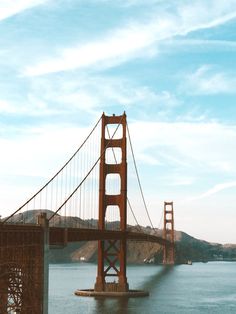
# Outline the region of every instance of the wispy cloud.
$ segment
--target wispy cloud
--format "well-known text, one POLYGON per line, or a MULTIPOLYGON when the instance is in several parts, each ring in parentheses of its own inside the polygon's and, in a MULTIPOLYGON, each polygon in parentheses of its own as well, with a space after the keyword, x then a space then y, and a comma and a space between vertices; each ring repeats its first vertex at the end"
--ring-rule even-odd
POLYGON ((61 123, 59 128, 49 123, 41 127, 34 127, 24 130, 24 134, 22 134, 22 128, 14 126, 18 134, 13 137, 6 138, 0 137, 1 152, 0 157, 0 167, 1 179, 0 185, 2 186, 3 194, 1 205, 1 215, 8 214, 11 207, 11 212, 37 191, 64 163, 72 155, 88 134, 91 128, 85 127, 76 127, 66 126, 61 123), (14 198, 12 198, 12 191, 14 191, 14 198))
MULTIPOLYGON (((193 178, 205 175, 227 173, 231 175, 236 173, 235 161, 236 157, 234 146, 236 138, 236 129, 232 126, 227 127, 219 124, 203 123, 162 123, 154 122, 130 121, 129 126, 137 161, 139 165, 157 167, 155 171, 159 174, 161 181, 164 182, 167 174, 169 184, 180 185, 191 185, 196 180, 193 178), (164 169, 166 173, 160 173, 159 169, 164 169), (191 179, 186 175, 191 172, 191 179), (224 169, 227 165, 228 169, 224 169)), ((73 150, 78 144, 78 133, 83 140, 89 128, 80 128, 63 124, 51 126, 45 123, 44 126, 28 128, 27 133, 19 137, 7 139, 1 138, 1 145, 4 149, 4 154, 1 155, 1 165, 9 165, 8 172, 10 168, 12 173, 18 169, 17 172, 38 175, 39 172, 45 173, 53 164, 59 156, 63 156, 63 152, 73 150), (22 151, 22 159, 26 159, 24 168, 18 168, 18 163, 14 163, 15 156, 14 151, 22 151), (45 164, 41 162, 42 156, 40 152, 42 148, 48 153, 45 157, 45 164), (35 147, 34 152, 34 158, 28 152, 31 147, 35 147), (45 170, 34 168, 35 164, 42 165, 45 170), (15 169, 9 166, 14 164, 15 169), (71 139, 68 143, 68 138, 71 139)), ((230 187, 235 181, 225 185, 217 185, 215 189, 217 191, 226 187, 230 187)), ((5 173, 5 167, 1 170, 5 173)), ((208 192, 203 194, 208 196, 208 192)))
POLYGON ((204 65, 199 68, 193 73, 187 74, 184 82, 180 86, 181 91, 187 91, 187 93, 192 94, 209 94, 232 93, 236 93, 235 87, 236 83, 236 77, 220 71, 215 70, 213 66, 208 65, 204 65))
POLYGON ((157 158, 161 163, 170 169, 181 169, 181 173, 190 172, 198 176, 202 173, 214 174, 231 174, 236 173, 236 169, 234 160, 236 157, 235 145, 236 137, 236 128, 233 126, 227 126, 215 123, 185 123, 181 122, 171 123, 145 122, 137 121, 130 124, 131 134, 134 135, 133 141, 136 148, 137 156, 140 162, 146 163, 148 159, 142 160, 142 154, 149 155, 153 158, 157 158))
POLYGON ((221 4, 216 5, 214 1, 201 1, 197 4, 185 5, 178 5, 176 9, 177 14, 169 13, 166 9, 162 12, 153 13, 150 21, 144 21, 140 23, 135 22, 129 23, 124 27, 115 29, 94 41, 76 45, 74 47, 62 49, 57 56, 50 57, 36 64, 27 66, 23 71, 23 75, 30 76, 35 76, 93 66, 106 66, 119 64, 133 58, 144 54, 144 49, 148 51, 148 55, 150 58, 150 52, 149 48, 161 41, 172 38, 178 35, 185 35, 191 32, 201 29, 214 27, 224 23, 236 17, 236 11, 235 2, 229 1, 227 5, 221 4))
POLYGON ((54 115, 58 114, 62 114, 65 109, 60 109, 60 110, 54 107, 54 108, 50 106, 45 102, 34 96, 30 94, 29 94, 26 101, 22 103, 16 102, 12 102, 0 99, 0 114, 4 114, 18 116, 16 115, 33 116, 45 116, 54 114, 54 115))
POLYGON ((114 64, 124 62, 134 53, 136 53, 144 47, 150 46, 154 39, 154 35, 146 29, 142 29, 137 26, 127 26, 127 28, 120 30, 115 30, 112 34, 108 34, 106 37, 96 41, 88 43, 84 45, 80 45, 70 48, 64 49, 58 57, 48 59, 48 60, 32 66, 28 66, 24 71, 24 75, 29 76, 35 76, 49 73, 53 73, 67 70, 71 70, 75 68, 83 68, 96 65, 101 66, 101 63, 108 62, 114 64))
MULTIPOLYGON (((56 171, 77 148, 87 135, 91 128, 87 127, 77 127, 65 125, 61 125, 61 127, 53 126, 48 123, 41 127, 31 127, 30 129, 26 129, 24 135, 19 132, 19 136, 12 138, 0 138, 0 144, 4 149, 0 157, 0 166, 2 176, 7 175, 41 177, 48 177, 52 171, 56 171), (41 152, 48 152, 46 154, 41 152)), ((21 130, 18 126, 18 131, 22 131, 21 130)))
POLYGON ((9 103, 9 102, 4 100, 0 100, 0 113, 15 113, 17 110, 17 108, 9 103))
POLYGON ((49 0, 16 0, 12 1, 8 0, 1 0, 0 3, 0 21, 5 19, 8 18, 13 15, 18 14, 23 11, 39 5, 48 1, 49 0))
POLYGON ((125 2, 121 0, 116 1, 118 2, 122 5, 127 7, 130 6, 134 6, 147 5, 151 5, 163 2, 166 0, 149 0, 148 2, 144 3, 143 0, 130 0, 126 2, 125 2))
POLYGON ((189 2, 185 5, 180 5, 178 8, 182 21, 183 25, 185 25, 186 29, 186 33, 197 30, 203 29, 212 28, 216 26, 221 25, 235 18, 236 16, 236 8, 234 0, 230 0, 226 3, 217 3, 213 0, 206 1, 200 1, 193 3, 189 4, 189 2))
POLYGON ((189 54, 193 49, 195 53, 197 52, 201 52, 201 53, 205 52, 218 51, 232 51, 236 50, 236 43, 235 41, 225 40, 203 39, 191 39, 187 38, 183 39, 178 38, 178 39, 174 38, 174 39, 167 40, 162 43, 161 48, 161 52, 164 48, 164 51, 168 49, 168 52, 176 53, 181 52, 188 52, 189 54))
POLYGON ((229 189, 235 187, 236 187, 236 181, 231 181, 233 182, 229 182, 218 184, 213 187, 207 191, 195 197, 187 199, 189 200, 187 201, 191 201, 206 198, 210 196, 218 193, 224 190, 229 189))
POLYGON ((142 109, 144 104, 152 116, 158 108, 163 111, 175 108, 181 104, 174 94, 167 90, 158 91, 151 87, 136 83, 126 78, 121 76, 117 78, 111 75, 97 76, 92 77, 85 75, 74 75, 73 77, 51 80, 45 77, 32 77, 27 98, 27 105, 20 109, 19 104, 15 104, 14 109, 18 112, 24 110, 25 114, 29 115, 34 111, 43 114, 54 110, 59 112, 66 111, 74 112, 80 110, 87 113, 98 114, 104 110, 104 108, 113 110, 113 107, 121 106, 122 110, 132 109, 136 112, 142 109))

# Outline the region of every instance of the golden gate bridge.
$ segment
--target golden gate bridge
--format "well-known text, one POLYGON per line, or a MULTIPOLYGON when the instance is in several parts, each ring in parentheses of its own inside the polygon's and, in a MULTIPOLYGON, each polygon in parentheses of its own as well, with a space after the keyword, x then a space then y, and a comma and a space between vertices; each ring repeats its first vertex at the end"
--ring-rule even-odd
POLYGON ((158 243, 163 247, 163 264, 174 264, 174 225, 173 202, 164 202, 164 221, 162 237, 154 232, 145 233, 139 223, 127 191, 127 146, 130 151, 143 205, 142 217, 146 216, 153 230, 154 228, 145 200, 135 158, 133 147, 125 113, 120 116, 107 116, 103 114, 79 148, 55 175, 27 201, 10 215, 2 219, 0 225, 0 313, 25 313, 46 314, 48 310, 48 249, 54 245, 65 245, 70 242, 85 241, 98 241, 98 256, 97 275, 94 288, 88 292, 93 295, 103 295, 116 294, 132 296, 132 292, 129 288, 126 271, 126 249, 128 240, 142 241, 158 243), (36 219, 33 213, 38 213, 36 219))

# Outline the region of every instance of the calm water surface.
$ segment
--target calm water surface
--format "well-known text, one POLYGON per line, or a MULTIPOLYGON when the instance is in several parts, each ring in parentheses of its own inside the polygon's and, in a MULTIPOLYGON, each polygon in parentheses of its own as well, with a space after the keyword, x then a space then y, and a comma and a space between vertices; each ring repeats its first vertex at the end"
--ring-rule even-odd
POLYGON ((200 313, 221 314, 236 313, 236 262, 212 262, 207 264, 199 263, 195 263, 191 266, 185 265, 176 266, 171 268, 165 268, 162 266, 151 265, 133 266, 128 266, 128 280, 131 289, 144 289, 150 291, 150 296, 145 298, 121 299, 104 299, 74 296, 73 292, 78 288, 83 289, 93 288, 96 275, 96 265, 87 263, 69 264, 58 264, 50 265, 49 309, 49 314, 100 314, 117 313, 121 314, 154 313, 178 313, 182 314, 187 313, 200 313))

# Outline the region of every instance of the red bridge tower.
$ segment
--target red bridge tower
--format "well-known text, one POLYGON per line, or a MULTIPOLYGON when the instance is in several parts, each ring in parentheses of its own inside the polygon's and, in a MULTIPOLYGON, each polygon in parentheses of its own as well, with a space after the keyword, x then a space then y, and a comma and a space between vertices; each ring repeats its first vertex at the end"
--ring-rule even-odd
POLYGON ((163 264, 168 265, 173 265, 174 263, 175 256, 174 243, 174 219, 173 202, 164 202, 164 223, 163 234, 163 238, 170 241, 170 245, 164 244, 163 251, 163 264))
MULTIPOLYGON (((120 116, 108 116, 102 115, 102 125, 101 148, 100 173, 99 190, 99 224, 98 228, 101 230, 105 230, 105 225, 106 211, 108 210, 108 206, 118 206, 120 213, 120 231, 126 231, 127 225, 127 172, 126 149, 126 113, 120 116), (110 195, 106 194, 106 178, 108 174, 120 174, 120 193, 117 195, 110 195), (106 150, 109 148, 121 148, 121 164, 110 164, 106 163, 106 150), (106 139, 105 134, 106 126, 112 124, 122 127, 122 137, 118 139, 106 139)), ((105 291, 127 292, 129 288, 126 275, 126 239, 119 240, 106 240, 108 241, 100 240, 98 242, 98 261, 97 276, 94 290, 98 292, 105 291), (118 278, 118 282, 114 283, 105 282, 107 277, 113 277, 118 278)))

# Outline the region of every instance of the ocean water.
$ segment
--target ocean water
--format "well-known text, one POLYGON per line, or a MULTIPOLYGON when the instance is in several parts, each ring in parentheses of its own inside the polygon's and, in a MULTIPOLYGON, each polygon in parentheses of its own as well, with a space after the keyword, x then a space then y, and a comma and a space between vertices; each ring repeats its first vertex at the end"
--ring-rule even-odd
POLYGON ((193 263, 193 265, 180 265, 172 267, 168 267, 152 265, 128 266, 127 274, 129 284, 131 289, 137 289, 148 290, 150 294, 149 297, 124 299, 108 298, 79 297, 74 295, 75 289, 84 289, 93 288, 96 275, 96 265, 88 263, 58 264, 50 265, 49 290, 49 314, 112 314, 127 314, 172 313, 179 314, 192 313, 227 314, 229 313, 236 314, 236 262, 211 262, 209 263, 193 263))

